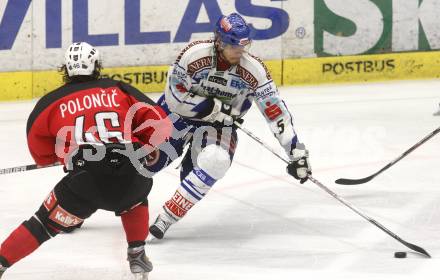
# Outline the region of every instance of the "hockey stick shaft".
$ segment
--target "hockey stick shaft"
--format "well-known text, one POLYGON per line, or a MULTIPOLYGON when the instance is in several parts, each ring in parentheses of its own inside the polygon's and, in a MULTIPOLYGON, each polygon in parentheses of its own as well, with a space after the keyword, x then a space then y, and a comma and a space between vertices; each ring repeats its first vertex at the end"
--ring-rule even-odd
POLYGON ((345 185, 351 185, 362 184, 368 182, 398 162, 430 139, 434 136, 440 132, 440 127, 433 131, 421 140, 406 151, 381 169, 375 173, 367 177, 359 179, 351 179, 341 178, 336 180, 335 183, 345 185))
POLYGON ((290 162, 280 155, 271 147, 256 136, 250 131, 245 128, 242 127, 241 123, 240 123, 236 121, 233 124, 241 130, 251 138, 260 144, 264 147, 274 155, 286 163, 289 164, 290 162))
MULTIPOLYGON (((357 214, 371 223, 392 237, 396 240, 412 250, 413 250, 428 257, 431 257, 429 253, 424 249, 416 245, 410 243, 404 240, 372 218, 362 212, 357 208, 339 196, 323 184, 313 177, 309 176, 308 178, 316 185, 325 191, 341 203, 348 207, 357 214)), ((273 154, 286 163, 289 164, 289 161, 285 159, 280 155, 271 147, 265 143, 251 132, 248 130, 242 127, 240 123, 235 122, 234 124, 241 130, 251 138, 260 144, 273 154)))
POLYGON ((12 167, 8 168, 0 169, 0 175, 22 172, 38 169, 44 168, 61 165, 59 164, 43 166, 39 166, 36 164, 30 164, 32 165, 27 165, 12 167))

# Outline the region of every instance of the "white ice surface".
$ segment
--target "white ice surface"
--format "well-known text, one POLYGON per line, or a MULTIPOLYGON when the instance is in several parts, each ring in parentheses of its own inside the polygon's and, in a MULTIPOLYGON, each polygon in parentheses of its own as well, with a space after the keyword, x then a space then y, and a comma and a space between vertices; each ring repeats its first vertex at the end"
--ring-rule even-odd
MULTIPOLYGON (((440 81, 420 81, 357 85, 281 88, 282 95, 295 117, 296 128, 300 138, 309 149, 314 176, 348 201, 384 225, 402 238, 425 248, 434 257, 430 260, 411 253, 406 259, 393 259, 394 251, 411 251, 337 201, 312 183, 301 185, 285 174, 285 165, 241 132, 235 160, 226 177, 217 183, 203 201, 196 205, 183 220, 171 228, 162 242, 148 245, 147 253, 155 265, 150 280, 237 279, 338 279, 438 279, 440 263, 440 135, 436 136, 403 160, 369 183, 358 186, 341 186, 333 184, 335 179, 364 177, 378 170, 440 125, 440 117, 432 117, 440 101, 440 81)), ((38 250, 9 269, 1 280, 131 279, 126 259, 126 243, 120 220, 111 213, 99 211, 85 223, 82 229, 72 234, 60 235, 41 246, 38 250)), ((12 230, 36 211, 44 198, 64 174, 59 166, 40 170, 0 176, 0 240, 4 240, 12 230)), ((32 160, 27 149, 25 132, 26 120, 35 102, 0 103, 0 168, 31 164, 32 160)), ((163 203, 172 195, 178 183, 177 162, 156 176, 150 197, 150 222, 154 220, 163 203)), ((244 126, 281 151, 259 112, 254 107, 245 118, 244 126)))

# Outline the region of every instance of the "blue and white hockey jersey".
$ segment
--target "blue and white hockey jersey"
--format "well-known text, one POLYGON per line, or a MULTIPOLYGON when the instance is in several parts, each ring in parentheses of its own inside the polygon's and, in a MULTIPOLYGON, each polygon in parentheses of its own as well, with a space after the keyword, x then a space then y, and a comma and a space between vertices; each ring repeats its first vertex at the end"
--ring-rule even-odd
POLYGON ((217 59, 213 40, 192 42, 183 50, 169 71, 165 94, 165 100, 170 111, 190 120, 200 120, 201 113, 213 102, 209 99, 215 98, 232 107, 231 113, 232 117, 243 117, 250 108, 254 100, 268 123, 273 133, 288 154, 298 141, 293 126, 292 117, 278 91, 276 86, 263 62, 258 58, 248 53, 244 53, 238 65, 234 65, 225 71, 217 71, 217 59))

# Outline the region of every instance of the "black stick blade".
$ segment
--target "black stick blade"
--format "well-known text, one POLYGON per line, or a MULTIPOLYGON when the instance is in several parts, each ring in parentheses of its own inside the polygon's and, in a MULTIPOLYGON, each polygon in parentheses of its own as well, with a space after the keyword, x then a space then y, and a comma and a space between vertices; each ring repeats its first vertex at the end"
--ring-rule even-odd
POLYGON ((347 185, 355 185, 362 184, 368 182, 374 178, 375 177, 375 173, 374 175, 359 179, 349 179, 341 178, 336 180, 335 182, 336 184, 347 185))
POLYGON ((369 221, 378 227, 396 240, 412 250, 421 254, 429 258, 431 258, 430 254, 424 249, 414 244, 408 242, 404 240, 400 237, 395 234, 375 220, 373 219, 369 219, 369 221))
POLYGON ((414 251, 415 251, 429 258, 431 258, 431 255, 424 249, 414 244, 412 244, 403 240, 400 240, 403 244, 414 251))

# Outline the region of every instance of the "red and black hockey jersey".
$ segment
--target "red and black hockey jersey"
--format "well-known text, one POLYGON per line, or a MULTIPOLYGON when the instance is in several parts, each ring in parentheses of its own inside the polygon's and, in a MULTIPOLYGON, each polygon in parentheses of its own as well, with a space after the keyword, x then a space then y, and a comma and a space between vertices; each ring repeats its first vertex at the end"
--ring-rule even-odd
POLYGON ((156 147, 163 142, 172 134, 172 123, 167 117, 165 112, 155 103, 141 92, 128 84, 110 79, 99 79, 85 82, 71 83, 64 85, 41 98, 30 115, 27 124, 27 136, 28 146, 32 156, 38 165, 47 165, 59 162, 64 163, 64 159, 81 144, 118 142, 122 143, 137 142, 143 146, 156 147))

